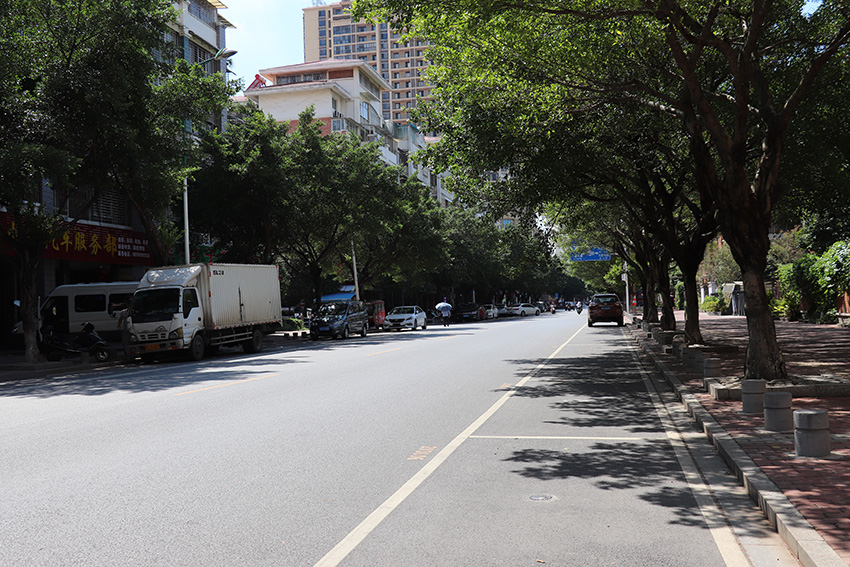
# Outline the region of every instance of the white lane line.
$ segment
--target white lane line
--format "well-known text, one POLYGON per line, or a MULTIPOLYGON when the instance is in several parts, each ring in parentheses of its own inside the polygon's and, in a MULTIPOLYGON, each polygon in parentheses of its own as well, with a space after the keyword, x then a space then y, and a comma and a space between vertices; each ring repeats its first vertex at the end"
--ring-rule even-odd
POLYGON ((636 365, 646 386, 665 431, 699 509, 727 567, 752 567, 751 563, 741 548, 738 540, 730 526, 722 509, 695 462, 680 431, 675 424, 651 379, 638 358, 635 345, 629 343, 629 348, 636 365))
POLYGON ((511 390, 505 394, 428 462, 409 480, 366 518, 321 559, 316 563, 314 567, 335 567, 343 560, 393 511, 408 497, 456 450, 515 394, 517 389, 525 384, 582 331, 582 327, 543 361, 539 364, 511 390))
POLYGON ((595 436, 534 436, 512 435, 471 435, 470 439, 478 439, 533 440, 581 440, 604 441, 623 441, 627 442, 652 441, 657 441, 660 437, 617 437, 595 436))

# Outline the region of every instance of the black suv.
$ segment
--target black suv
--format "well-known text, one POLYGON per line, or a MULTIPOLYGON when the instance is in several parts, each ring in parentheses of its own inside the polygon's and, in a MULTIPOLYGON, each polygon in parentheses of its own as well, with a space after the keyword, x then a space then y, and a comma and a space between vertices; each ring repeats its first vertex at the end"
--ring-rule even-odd
POLYGON ((321 336, 327 336, 337 338, 346 338, 353 333, 358 333, 365 338, 368 328, 368 316, 364 302, 356 300, 348 301, 334 301, 321 304, 310 323, 310 338, 315 341, 321 336))

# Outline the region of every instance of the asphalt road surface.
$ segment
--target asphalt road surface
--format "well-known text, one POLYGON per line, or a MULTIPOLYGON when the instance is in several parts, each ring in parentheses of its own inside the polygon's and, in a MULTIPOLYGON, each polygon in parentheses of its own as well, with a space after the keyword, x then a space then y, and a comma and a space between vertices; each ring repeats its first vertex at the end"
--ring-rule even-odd
POLYGON ((653 566, 796 565, 705 445, 663 408, 664 391, 644 368, 622 329, 610 325, 585 326, 586 317, 563 312, 542 315, 314 342, 300 342, 252 356, 228 353, 201 362, 171 361, 0 384, 0 565, 57 566, 151 565, 220 566, 653 566))

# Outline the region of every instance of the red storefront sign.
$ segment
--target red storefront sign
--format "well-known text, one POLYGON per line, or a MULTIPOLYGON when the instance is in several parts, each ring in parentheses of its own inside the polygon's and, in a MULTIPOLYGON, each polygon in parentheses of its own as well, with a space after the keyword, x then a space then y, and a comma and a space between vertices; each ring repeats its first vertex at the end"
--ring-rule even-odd
MULTIPOLYGON (((151 264, 151 257, 147 235, 143 232, 79 223, 70 226, 65 233, 48 244, 45 251, 45 258, 52 259, 71 260, 117 264, 143 265, 147 266, 151 264)), ((8 233, 14 234, 16 228, 14 219, 10 213, 0 212, 0 228, 8 233)), ((13 253, 4 247, 0 247, 0 252, 9 255, 13 253)))

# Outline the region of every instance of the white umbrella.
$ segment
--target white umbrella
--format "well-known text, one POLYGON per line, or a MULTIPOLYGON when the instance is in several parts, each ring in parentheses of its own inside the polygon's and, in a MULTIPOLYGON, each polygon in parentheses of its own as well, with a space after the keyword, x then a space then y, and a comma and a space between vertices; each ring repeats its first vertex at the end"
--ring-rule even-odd
POLYGON ((435 308, 439 311, 441 311, 446 308, 450 310, 452 309, 452 307, 449 303, 445 302, 441 302, 437 304, 436 303, 435 308))

